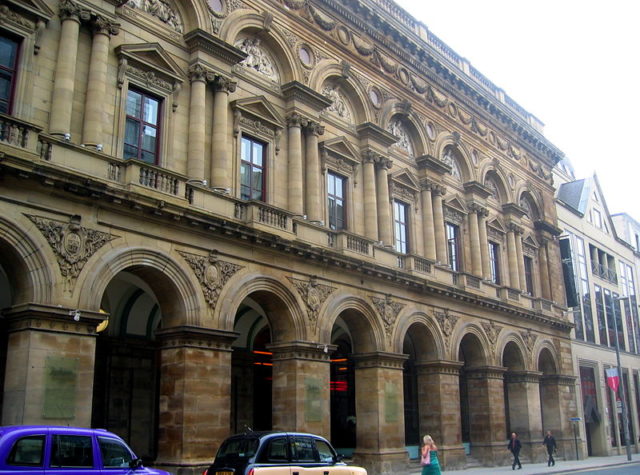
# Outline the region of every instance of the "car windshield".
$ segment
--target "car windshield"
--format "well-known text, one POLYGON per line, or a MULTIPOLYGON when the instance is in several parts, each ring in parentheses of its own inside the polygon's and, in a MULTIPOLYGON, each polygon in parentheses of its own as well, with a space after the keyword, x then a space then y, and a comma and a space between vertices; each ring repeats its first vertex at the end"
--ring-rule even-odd
POLYGON ((259 441, 255 438, 239 438, 228 440, 221 446, 215 459, 226 458, 249 458, 256 454, 259 441))

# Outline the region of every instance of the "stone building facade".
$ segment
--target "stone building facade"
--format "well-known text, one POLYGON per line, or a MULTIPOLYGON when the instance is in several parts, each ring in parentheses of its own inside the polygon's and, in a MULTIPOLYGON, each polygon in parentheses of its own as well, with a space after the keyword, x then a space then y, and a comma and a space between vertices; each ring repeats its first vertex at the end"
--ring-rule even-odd
POLYGON ((575 178, 570 162, 563 160, 554 170, 555 181, 558 186, 557 196, 559 225, 564 230, 560 238, 562 259, 567 291, 567 302, 575 327, 572 333, 574 366, 579 384, 577 394, 580 421, 576 424, 587 455, 602 456, 625 453, 625 443, 622 400, 622 389, 616 394, 606 384, 606 370, 617 367, 616 342, 619 346, 620 360, 624 389, 631 451, 637 453, 639 448, 638 435, 640 431, 640 322, 637 297, 638 267, 638 253, 632 243, 634 221, 627 214, 610 216, 603 192, 596 176, 580 179, 575 178))
POLYGON ((575 380, 559 258, 558 229, 551 170, 563 154, 542 136, 542 124, 407 13, 389 0, 180 0, 2 0, 0 28, 3 52, 0 134, 0 302, 2 309, 2 424, 53 423, 105 427, 123 435, 145 459, 178 473, 199 472, 228 434, 249 428, 299 430, 322 434, 374 474, 400 473, 417 450, 422 434, 430 433, 438 443, 445 468, 463 467, 471 457, 486 465, 504 463, 508 432, 519 431, 527 458, 541 461, 543 428, 553 429, 566 458, 574 453, 569 417, 576 415, 575 380))

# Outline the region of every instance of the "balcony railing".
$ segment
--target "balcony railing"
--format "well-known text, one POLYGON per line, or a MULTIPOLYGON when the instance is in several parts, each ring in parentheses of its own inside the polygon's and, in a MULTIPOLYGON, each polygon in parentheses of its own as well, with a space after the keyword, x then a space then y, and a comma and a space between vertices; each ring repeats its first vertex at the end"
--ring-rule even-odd
POLYGON ((615 270, 598 263, 592 262, 592 273, 597 276, 612 283, 616 284, 618 283, 617 274, 615 270))
POLYGON ((35 153, 38 146, 38 135, 42 129, 32 124, 20 120, 5 114, 0 114, 0 142, 4 143, 11 146, 35 153))

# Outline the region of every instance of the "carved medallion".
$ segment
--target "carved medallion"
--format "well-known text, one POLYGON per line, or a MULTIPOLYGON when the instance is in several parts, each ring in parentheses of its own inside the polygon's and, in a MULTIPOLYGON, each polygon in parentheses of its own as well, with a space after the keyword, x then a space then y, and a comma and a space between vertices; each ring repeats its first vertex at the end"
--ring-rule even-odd
POLYGON ((107 233, 80 226, 80 218, 72 217, 69 223, 32 215, 25 215, 31 220, 45 237, 55 254, 57 259, 61 274, 65 279, 65 290, 71 290, 78 276, 88 259, 105 244, 118 237, 107 233))
POLYGON ((442 332, 445 338, 445 343, 447 347, 450 347, 450 338, 452 334, 459 317, 453 315, 449 313, 448 309, 442 309, 444 310, 435 311, 435 317, 438 322, 442 332))
POLYGON ((393 301, 390 295, 388 295, 384 298, 370 297, 378 314, 382 318, 387 335, 391 336, 395 322, 399 313, 406 305, 393 301))
POLYGON ((488 338, 492 346, 495 347, 499 333, 503 327, 495 324, 492 320, 491 322, 481 322, 482 326, 483 327, 488 338))
POLYGON ((229 262, 223 261, 219 259, 216 250, 212 250, 207 257, 202 256, 182 251, 178 251, 181 256, 186 260, 195 273, 201 286, 205 299, 211 308, 215 309, 218 299, 222 289, 228 280, 243 267, 229 262))
POLYGON ((316 277, 311 277, 309 281, 300 280, 289 276, 288 279, 295 287, 298 292, 302 297, 307 307, 309 319, 314 324, 317 322, 319 314, 319 309, 331 293, 337 289, 332 287, 318 283, 316 277))

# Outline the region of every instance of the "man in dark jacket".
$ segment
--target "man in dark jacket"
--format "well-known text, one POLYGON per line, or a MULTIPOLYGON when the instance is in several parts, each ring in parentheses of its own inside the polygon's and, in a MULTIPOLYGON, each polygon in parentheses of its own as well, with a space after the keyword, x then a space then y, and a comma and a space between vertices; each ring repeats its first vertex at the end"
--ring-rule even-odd
POLYGON ((548 455, 548 466, 555 466, 555 461, 553 457, 553 454, 556 448, 556 442, 550 430, 548 430, 546 435, 544 439, 543 443, 546 447, 548 455))
POLYGON ((514 459, 512 466, 512 470, 515 470, 517 464, 519 469, 523 468, 519 459, 519 453, 521 449, 521 443, 518 438, 517 434, 514 431, 511 435, 511 438, 508 445, 508 449, 513 453, 514 459))

